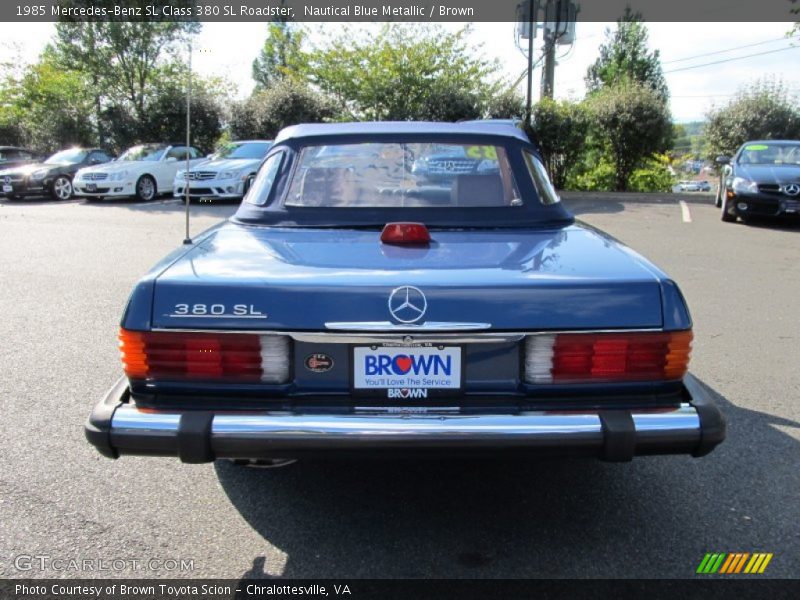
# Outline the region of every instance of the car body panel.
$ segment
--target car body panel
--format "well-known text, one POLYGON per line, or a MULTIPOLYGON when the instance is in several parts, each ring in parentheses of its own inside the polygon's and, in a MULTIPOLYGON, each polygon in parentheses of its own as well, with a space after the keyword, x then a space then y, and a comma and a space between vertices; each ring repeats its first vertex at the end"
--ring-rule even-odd
POLYGON ((471 232, 433 231, 434 244, 427 248, 398 247, 388 248, 380 243, 378 231, 264 229, 225 224, 174 263, 156 280, 153 316, 154 327, 210 326, 219 319, 170 317, 176 304, 189 302, 249 304, 270 316, 260 321, 229 318, 223 326, 237 328, 324 329, 326 322, 388 320, 387 303, 390 291, 405 284, 421 288, 429 299, 427 318, 436 321, 490 322, 494 329, 554 329, 624 327, 662 327, 659 281, 651 269, 628 249, 579 225, 557 230, 542 230, 471 232), (351 308, 353 301, 359 304, 357 319, 351 308), (299 301, 308 309, 298 313, 296 307, 299 301))

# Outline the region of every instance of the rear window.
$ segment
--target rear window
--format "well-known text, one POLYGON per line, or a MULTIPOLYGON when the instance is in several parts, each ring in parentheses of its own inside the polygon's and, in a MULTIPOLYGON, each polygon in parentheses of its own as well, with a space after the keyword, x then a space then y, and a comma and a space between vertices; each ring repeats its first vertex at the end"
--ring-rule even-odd
POLYGON ((504 148, 492 145, 386 142, 316 146, 308 146, 301 151, 284 204, 293 207, 365 207, 369 208, 418 207, 485 207, 516 206, 522 204, 504 148))

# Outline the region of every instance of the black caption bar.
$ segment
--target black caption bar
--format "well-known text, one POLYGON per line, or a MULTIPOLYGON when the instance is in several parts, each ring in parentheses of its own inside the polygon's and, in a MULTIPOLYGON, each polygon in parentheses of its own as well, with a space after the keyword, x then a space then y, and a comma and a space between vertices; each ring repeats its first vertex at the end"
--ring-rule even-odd
POLYGON ((699 598, 710 600, 721 598, 742 600, 768 598, 775 600, 800 597, 800 580, 748 579, 698 579, 679 580, 393 580, 295 580, 273 579, 211 580, 117 579, 0 580, 0 598, 11 600, 263 600, 278 598, 330 599, 335 598, 358 600, 374 598, 384 600, 398 598, 420 600, 450 598, 462 600, 504 598, 568 598, 574 600, 622 597, 655 599, 680 597, 684 599, 699 598))
MULTIPOLYGON (((531 0, 472 0, 467 2, 455 0, 389 0, 382 2, 343 0, 28 0, 4 0, 0 5, 0 21, 104 21, 109 20, 132 21, 186 20, 228 22, 256 21, 261 22, 277 20, 303 22, 512 22, 517 21, 523 5, 528 6, 531 0)), ((568 14, 582 22, 601 22, 614 21, 624 13, 626 5, 650 22, 797 22, 800 18, 798 0, 766 0, 735 2, 725 0, 571 0, 578 12, 566 9, 570 0, 534 0, 533 5, 539 21, 556 18, 558 14, 568 14)))

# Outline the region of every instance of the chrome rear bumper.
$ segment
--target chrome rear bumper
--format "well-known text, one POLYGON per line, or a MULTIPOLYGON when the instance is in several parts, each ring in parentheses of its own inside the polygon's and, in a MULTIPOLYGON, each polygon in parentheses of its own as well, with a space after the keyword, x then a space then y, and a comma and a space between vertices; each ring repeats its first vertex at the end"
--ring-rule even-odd
POLYGON ((481 450, 487 455, 496 450, 514 450, 551 454, 587 454, 614 461, 630 460, 634 455, 655 454, 681 454, 704 455, 725 438, 725 424, 719 412, 696 381, 687 379, 685 386, 695 388, 689 397, 691 401, 669 409, 614 410, 554 412, 520 412, 507 414, 407 413, 364 412, 345 414, 305 414, 293 412, 217 413, 207 411, 159 412, 138 409, 129 400, 126 382, 122 379, 97 406, 86 425, 86 436, 104 455, 115 458, 122 454, 176 456, 185 462, 205 462, 220 458, 278 458, 312 454, 328 456, 337 451, 384 450, 406 451, 481 450))

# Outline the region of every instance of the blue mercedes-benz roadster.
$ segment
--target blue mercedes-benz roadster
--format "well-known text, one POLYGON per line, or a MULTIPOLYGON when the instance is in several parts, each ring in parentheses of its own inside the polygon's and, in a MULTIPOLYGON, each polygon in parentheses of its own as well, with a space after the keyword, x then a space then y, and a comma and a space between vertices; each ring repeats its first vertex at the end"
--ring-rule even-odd
POLYGON ((95 407, 86 426, 87 439, 109 458, 125 454, 174 456, 191 463, 225 459, 266 461, 306 456, 446 454, 585 454, 617 462, 648 454, 705 455, 725 438, 725 422, 703 387, 687 373, 692 337, 690 313, 676 284, 650 262, 607 235, 574 221, 550 184, 536 147, 519 128, 507 123, 368 123, 295 126, 280 133, 236 215, 165 258, 135 286, 122 319, 119 337, 125 375, 95 407), (442 158, 445 177, 432 178, 418 165, 444 148, 461 160, 442 158))

